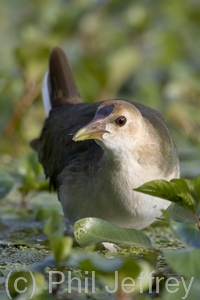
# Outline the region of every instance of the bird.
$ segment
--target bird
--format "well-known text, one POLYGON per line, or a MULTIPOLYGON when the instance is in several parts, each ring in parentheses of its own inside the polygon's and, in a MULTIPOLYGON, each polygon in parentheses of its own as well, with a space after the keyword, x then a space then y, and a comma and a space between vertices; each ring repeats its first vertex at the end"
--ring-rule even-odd
POLYGON ((42 165, 46 176, 49 180, 50 187, 57 190, 58 199, 61 204, 65 218, 73 225, 79 220, 88 217, 101 219, 121 227, 141 230, 150 225, 163 214, 161 210, 168 208, 172 202, 141 193, 134 190, 145 183, 154 180, 163 179, 168 181, 180 177, 178 151, 163 118, 159 112, 141 103, 119 99, 114 99, 91 103, 83 102, 81 97, 69 63, 64 51, 57 46, 52 49, 49 59, 49 70, 45 77, 42 90, 43 99, 46 113, 46 117, 39 137, 32 141, 31 145, 37 152, 39 161, 42 165))

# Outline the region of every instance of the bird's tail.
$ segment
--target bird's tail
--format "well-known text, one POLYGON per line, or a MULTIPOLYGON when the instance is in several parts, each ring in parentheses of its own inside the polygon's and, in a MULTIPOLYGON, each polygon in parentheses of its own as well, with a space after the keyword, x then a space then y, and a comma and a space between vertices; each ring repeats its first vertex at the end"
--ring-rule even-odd
MULTIPOLYGON (((69 63, 65 54, 61 48, 57 47, 52 49, 49 60, 49 72, 47 72, 43 80, 42 95, 46 116, 48 118, 50 111, 52 107, 60 104, 66 102, 74 104, 83 102, 80 97, 77 86, 70 67, 69 63)), ((38 149, 38 143, 39 139, 37 138, 31 141, 30 144, 33 149, 37 151, 38 149)))
POLYGON ((51 52, 49 62, 49 72, 45 76, 43 81, 42 94, 43 102, 47 118, 51 109, 54 106, 64 102, 77 103, 83 102, 80 97, 78 89, 70 67, 69 63, 65 54, 61 48, 55 46, 51 52))

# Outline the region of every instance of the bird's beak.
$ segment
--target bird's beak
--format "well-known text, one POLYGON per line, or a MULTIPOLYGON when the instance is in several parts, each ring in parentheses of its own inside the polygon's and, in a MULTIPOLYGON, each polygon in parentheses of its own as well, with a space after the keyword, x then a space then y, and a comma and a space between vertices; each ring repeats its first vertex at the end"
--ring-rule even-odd
POLYGON ((72 139, 76 142, 79 141, 81 141, 93 139, 102 140, 102 135, 106 132, 108 132, 105 129, 105 125, 104 118, 97 116, 99 117, 96 117, 89 123, 87 125, 83 127, 75 133, 72 139))

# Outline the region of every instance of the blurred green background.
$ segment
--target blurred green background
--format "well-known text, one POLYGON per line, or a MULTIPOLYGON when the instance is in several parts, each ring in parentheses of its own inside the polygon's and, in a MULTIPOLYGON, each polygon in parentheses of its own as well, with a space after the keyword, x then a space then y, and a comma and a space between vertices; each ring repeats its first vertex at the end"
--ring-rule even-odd
POLYGON ((122 98, 140 102, 159 110, 166 120, 177 145, 180 156, 182 177, 192 177, 200 172, 200 42, 200 0, 135 0, 78 0, 74 1, 66 0, 37 0, 33 1, 21 0, 0 1, 0 45, 1 51, 0 80, 0 165, 1 169, 14 168, 17 161, 30 153, 29 140, 38 136, 45 116, 43 110, 40 92, 43 77, 48 67, 48 57, 51 50, 56 44, 63 47, 71 64, 82 98, 90 102, 112 98, 122 98))

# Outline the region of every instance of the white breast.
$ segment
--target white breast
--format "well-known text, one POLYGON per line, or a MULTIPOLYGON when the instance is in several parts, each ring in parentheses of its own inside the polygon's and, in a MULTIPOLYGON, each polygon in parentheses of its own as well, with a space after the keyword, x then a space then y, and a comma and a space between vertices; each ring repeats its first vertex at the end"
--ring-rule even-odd
MULTIPOLYGON (((59 196, 65 215, 72 224, 79 219, 86 217, 97 217, 123 227, 139 229, 139 230, 151 224, 157 217, 161 216, 161 209, 166 209, 170 204, 170 202, 165 200, 150 196, 137 192, 133 191, 133 189, 138 187, 144 183, 154 179, 163 179, 163 177, 154 167, 154 173, 151 169, 143 168, 137 161, 133 160, 131 164, 129 158, 130 157, 126 156, 126 163, 122 163, 114 165, 106 161, 103 167, 94 173, 95 174, 82 172, 80 174, 70 173, 67 167, 61 175, 63 184, 59 188, 59 196), (123 167, 128 165, 128 168, 123 167)), ((169 180, 177 176, 177 174, 173 173, 165 180, 169 180)))

